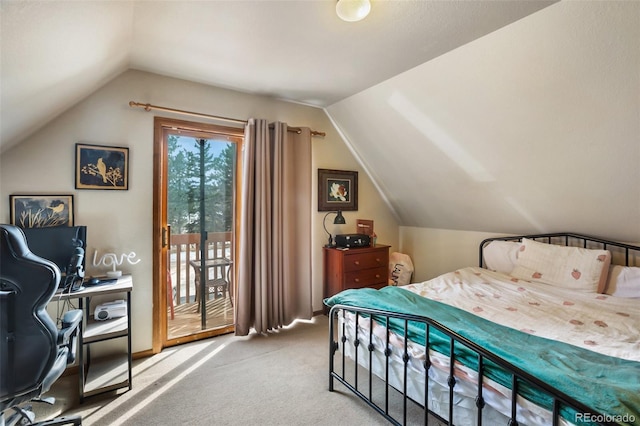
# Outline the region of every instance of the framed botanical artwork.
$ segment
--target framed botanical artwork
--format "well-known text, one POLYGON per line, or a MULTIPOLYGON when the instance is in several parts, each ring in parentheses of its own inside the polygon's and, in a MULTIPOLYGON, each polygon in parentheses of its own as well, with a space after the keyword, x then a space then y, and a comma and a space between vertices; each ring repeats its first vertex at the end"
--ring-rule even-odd
POLYGON ((75 189, 128 190, 128 181, 129 149, 125 147, 102 146, 76 143, 76 156, 75 189))
POLYGON ((333 211, 337 210, 350 211, 358 210, 358 171, 351 171, 324 169, 318 169, 318 211, 333 211))
POLYGON ((63 195, 10 195, 10 209, 11 223, 22 228, 56 227, 61 226, 74 226, 74 214, 73 195, 69 194, 63 195))

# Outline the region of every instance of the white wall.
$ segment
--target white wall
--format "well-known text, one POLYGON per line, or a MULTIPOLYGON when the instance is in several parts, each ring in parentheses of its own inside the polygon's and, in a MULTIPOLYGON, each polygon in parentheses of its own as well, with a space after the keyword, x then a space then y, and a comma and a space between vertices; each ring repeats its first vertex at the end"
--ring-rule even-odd
MULTIPOLYGON (((122 265, 122 271, 133 274, 134 284, 132 315, 133 325, 133 348, 135 352, 150 349, 152 341, 152 227, 153 115, 173 116, 165 113, 150 112, 127 106, 130 100, 215 115, 245 119, 251 117, 283 121, 293 126, 303 126, 328 133, 325 138, 313 138, 313 197, 312 240, 301 239, 300 244, 313 244, 313 310, 322 310, 322 246, 327 239, 321 224, 325 213, 317 212, 317 168, 359 170, 359 212, 345 212, 347 224, 335 229, 340 233, 355 232, 355 218, 375 219, 379 242, 398 246, 398 227, 389 210, 322 110, 295 104, 136 71, 127 71, 61 115, 32 136, 0 156, 0 221, 9 223, 9 194, 74 194, 76 224, 88 225, 88 256, 92 258, 94 250, 121 253, 135 252, 142 261, 136 265, 122 265), (75 146, 76 142, 130 147, 129 191, 74 190, 75 146)), ((103 272, 92 267, 88 258, 88 274, 103 272)), ((184 116, 172 115, 184 120, 184 116)))
POLYGON ((477 232, 400 226, 400 245, 403 252, 411 256, 415 268, 412 282, 422 282, 447 272, 460 268, 470 266, 479 266, 479 243, 487 238, 504 235, 499 233, 477 232))
MULTIPOLYGON (((417 282, 425 281, 450 271, 469 266, 479 266, 479 245, 485 239, 493 237, 516 235, 502 232, 486 232, 466 231, 400 226, 400 245, 402 252, 408 254, 412 259, 415 270, 412 281, 417 282)), ((623 253, 612 249, 612 254, 616 259, 615 264, 621 264, 624 260, 623 253)), ((630 265, 639 265, 640 259, 631 252, 630 265)), ((640 241, 621 240, 625 243, 640 246, 640 241)))
POLYGON ((640 1, 561 1, 329 107, 327 111, 387 197, 404 226, 522 234, 569 230, 622 240, 640 240, 640 50, 640 1))

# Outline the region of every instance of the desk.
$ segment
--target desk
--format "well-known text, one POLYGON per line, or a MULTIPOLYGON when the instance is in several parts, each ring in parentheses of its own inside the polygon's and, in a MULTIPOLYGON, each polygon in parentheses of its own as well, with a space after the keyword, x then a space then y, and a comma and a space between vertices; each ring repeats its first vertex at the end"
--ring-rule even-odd
POLYGON ((126 387, 131 390, 132 382, 131 315, 131 292, 134 286, 131 275, 122 275, 115 283, 88 287, 76 292, 56 293, 51 301, 74 299, 78 299, 78 307, 84 311, 84 322, 79 337, 80 348, 78 357, 79 373, 79 389, 80 403, 86 397, 126 387), (91 299, 96 296, 110 295, 126 294, 127 316, 101 321, 94 320, 91 299), (118 338, 127 338, 127 354, 118 354, 110 356, 91 357, 91 344, 118 338))
POLYGON ((203 287, 200 282, 201 276, 201 260, 193 260, 189 262, 194 269, 195 273, 195 277, 196 295, 195 299, 198 304, 198 313, 200 308, 200 290, 206 288, 209 295, 213 294, 214 298, 224 297, 228 294, 233 305, 233 298, 232 289, 230 283, 230 276, 232 260, 225 258, 206 259, 204 263, 206 269, 205 274, 205 282, 203 287))

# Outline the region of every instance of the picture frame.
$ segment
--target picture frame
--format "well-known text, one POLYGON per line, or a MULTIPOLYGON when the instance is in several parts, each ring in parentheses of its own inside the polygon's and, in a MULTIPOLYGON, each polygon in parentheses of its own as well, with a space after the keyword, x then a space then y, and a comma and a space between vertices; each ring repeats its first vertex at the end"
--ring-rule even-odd
POLYGON ((318 169, 318 211, 335 211, 339 210, 346 211, 354 211, 358 210, 358 172, 354 171, 323 169, 318 169))
POLYGON ((76 152, 75 189, 125 190, 128 190, 129 149, 125 147, 94 145, 82 143, 76 143, 76 152))
POLYGON ((56 227, 63 226, 74 226, 74 196, 71 194, 49 194, 47 195, 10 195, 10 218, 11 224, 24 228, 56 227))

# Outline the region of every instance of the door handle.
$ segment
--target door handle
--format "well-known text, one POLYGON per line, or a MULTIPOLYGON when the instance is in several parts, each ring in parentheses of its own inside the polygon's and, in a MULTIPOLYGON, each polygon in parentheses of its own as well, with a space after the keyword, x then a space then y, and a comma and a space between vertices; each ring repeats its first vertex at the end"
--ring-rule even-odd
POLYGON ((170 233, 170 226, 168 226, 162 228, 162 247, 164 248, 168 246, 169 244, 168 238, 170 233))

